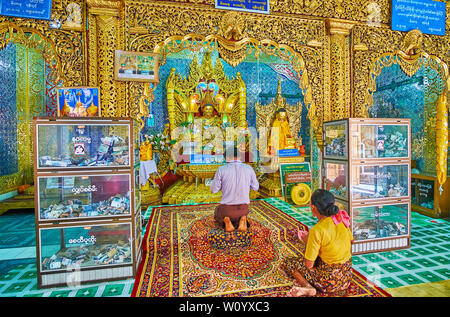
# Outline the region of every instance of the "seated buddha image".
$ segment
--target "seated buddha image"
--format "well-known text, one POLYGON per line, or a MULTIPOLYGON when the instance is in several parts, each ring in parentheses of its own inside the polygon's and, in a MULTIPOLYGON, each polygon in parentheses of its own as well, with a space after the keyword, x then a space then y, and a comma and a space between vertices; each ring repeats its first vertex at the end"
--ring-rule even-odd
POLYGON ((292 135, 288 120, 286 109, 280 108, 276 113, 276 117, 272 124, 270 136, 269 140, 269 144, 270 154, 275 154, 276 148, 276 144, 272 144, 272 141, 276 142, 278 138, 278 150, 289 149, 296 149, 296 142, 292 135), (273 129, 278 129, 278 136, 276 135, 272 138, 272 133, 273 129))
POLYGON ((207 94, 201 107, 201 112, 200 117, 202 124, 202 128, 206 129, 212 126, 216 126, 220 127, 221 123, 222 123, 220 117, 217 113, 216 108, 216 104, 214 100, 213 99, 212 94, 207 94))

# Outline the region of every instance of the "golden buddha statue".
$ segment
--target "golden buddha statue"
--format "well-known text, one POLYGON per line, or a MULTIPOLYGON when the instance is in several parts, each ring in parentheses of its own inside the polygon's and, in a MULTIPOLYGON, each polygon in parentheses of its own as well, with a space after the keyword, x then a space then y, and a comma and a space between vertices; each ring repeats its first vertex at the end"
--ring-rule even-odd
POLYGON ((281 85, 281 78, 278 82, 277 92, 275 97, 269 105, 262 105, 258 103, 255 105, 256 115, 256 125, 257 129, 264 128, 268 130, 268 143, 267 154, 270 156, 277 155, 277 150, 290 149, 294 149, 300 147, 302 142, 301 137, 298 136, 301 128, 302 110, 302 105, 301 101, 294 105, 287 104, 286 99, 282 96, 281 85), (279 133, 272 135, 272 134, 272 129, 277 129, 279 133))
POLYGON ((292 135, 291 130, 289 126, 288 118, 286 109, 280 108, 276 113, 276 117, 272 124, 271 128, 272 128, 270 135, 269 142, 269 147, 271 155, 275 152, 276 145, 272 144, 272 141, 276 141, 278 138, 278 146, 277 150, 290 149, 296 149, 296 142, 292 135), (278 129, 278 135, 272 138, 273 129, 278 129))
POLYGON ((148 137, 146 137, 146 140, 141 144, 140 149, 140 160, 143 161, 151 160, 153 157, 153 153, 152 146, 149 140, 148 141, 148 137))
POLYGON ((208 92, 205 97, 201 108, 202 112, 201 118, 202 122, 202 126, 203 128, 207 128, 211 126, 216 126, 220 127, 221 123, 222 123, 220 117, 216 114, 215 113, 216 109, 215 108, 215 103, 212 97, 212 93, 208 92))

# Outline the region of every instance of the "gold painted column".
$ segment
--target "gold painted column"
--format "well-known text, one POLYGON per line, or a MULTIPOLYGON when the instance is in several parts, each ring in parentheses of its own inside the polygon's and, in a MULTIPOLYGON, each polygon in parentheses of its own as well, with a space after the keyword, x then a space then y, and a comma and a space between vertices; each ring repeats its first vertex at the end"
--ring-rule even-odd
POLYGON ((114 51, 124 49, 124 5, 123 1, 113 0, 87 0, 88 12, 88 80, 89 86, 99 87, 101 100, 101 115, 104 117, 117 117, 128 116, 125 100, 126 84, 114 80, 114 51))
POLYGON ((325 121, 347 118, 352 117, 352 101, 351 68, 350 39, 350 32, 354 25, 352 22, 338 19, 327 19, 327 30, 330 37, 330 63, 329 72, 330 70, 331 106, 330 113, 325 113, 324 116, 325 121))

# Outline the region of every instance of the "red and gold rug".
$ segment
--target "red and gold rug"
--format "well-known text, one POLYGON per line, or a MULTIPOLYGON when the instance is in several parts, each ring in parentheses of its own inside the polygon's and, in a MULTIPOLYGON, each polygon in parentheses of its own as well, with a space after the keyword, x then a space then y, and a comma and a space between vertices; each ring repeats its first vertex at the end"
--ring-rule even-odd
MULTIPOLYGON (((303 255, 304 245, 298 239, 296 234, 299 228, 307 230, 305 225, 265 201, 260 200, 251 202, 249 215, 250 229, 246 232, 236 232, 233 237, 228 237, 215 223, 213 217, 216 204, 170 206, 154 208, 144 236, 142 261, 139 266, 131 297, 211 296, 285 296, 294 283, 280 267, 283 258, 303 255)), ((354 277, 350 287, 343 296, 390 296, 386 292, 366 280, 364 276, 354 270, 354 277)))

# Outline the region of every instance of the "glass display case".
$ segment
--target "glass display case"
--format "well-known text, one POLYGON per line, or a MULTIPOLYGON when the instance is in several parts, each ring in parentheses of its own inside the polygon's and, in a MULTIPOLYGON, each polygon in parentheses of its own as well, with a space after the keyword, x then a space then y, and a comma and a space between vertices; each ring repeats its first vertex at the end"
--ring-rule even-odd
POLYGON ((65 118, 34 118, 33 125, 35 135, 34 150, 35 166, 34 171, 35 189, 37 271, 39 288, 65 284, 69 280, 79 283, 127 278, 135 276, 141 253, 141 221, 139 181, 139 157, 136 152, 139 148, 138 130, 133 120, 129 118, 65 118))
POLYGON ((352 253, 357 254, 380 251, 401 249, 410 247, 410 204, 409 200, 399 200, 398 202, 392 201, 390 203, 374 204, 356 205, 351 208, 351 225, 354 242, 352 245, 352 253))
POLYGON ((116 224, 53 228, 42 228, 39 230, 40 238, 40 253, 41 271, 45 272, 59 270, 66 270, 67 268, 75 266, 80 268, 106 266, 131 263, 133 258, 131 240, 131 226, 128 222, 124 224, 116 224))
POLYGON ((369 206, 361 206, 352 208, 352 229, 354 240, 354 242, 383 238, 402 236, 407 236, 409 233, 409 205, 405 203, 403 204, 377 205, 369 206))
POLYGON ((412 191, 411 193, 410 130, 410 119, 351 118, 324 123, 323 134, 324 147, 323 158, 323 179, 322 186, 333 194, 339 207, 346 208, 350 215, 355 243, 352 247, 353 254, 404 248, 410 247, 410 234, 409 225, 412 191))
POLYGON ((350 124, 351 148, 350 150, 352 159, 367 159, 390 158, 407 158, 409 155, 409 125, 406 123, 397 122, 394 124, 356 123, 350 124))
POLYGON ((324 161, 325 175, 325 189, 331 192, 335 197, 335 198, 339 198, 344 200, 348 200, 348 163, 344 161, 326 160, 324 161))
POLYGON ((90 120, 84 120, 72 122, 65 121, 52 121, 53 125, 46 122, 38 122, 36 125, 35 133, 37 144, 37 157, 36 161, 39 168, 44 169, 55 168, 93 168, 113 166, 116 167, 131 167, 130 156, 131 149, 130 138, 131 133, 130 125, 125 122, 121 121, 114 122, 113 120, 107 123, 99 124, 90 120))
POLYGON ((324 134, 323 138, 324 146, 324 158, 333 159, 346 159, 349 157, 352 159, 367 159, 402 158, 406 159, 410 157, 410 119, 389 119, 367 118, 350 118, 343 120, 324 122, 324 134))
POLYGON ((130 179, 130 175, 124 174, 104 174, 100 175, 54 176, 38 176, 38 200, 39 220, 67 219, 83 217, 96 217, 119 216, 130 215, 131 208, 130 207, 132 185, 130 179))
POLYGON ((348 136, 348 127, 346 121, 334 121, 330 122, 324 123, 324 158, 329 158, 346 159, 348 155, 348 148, 347 144, 348 136))
POLYGON ((384 165, 380 164, 375 165, 371 164, 355 164, 351 166, 350 178, 351 180, 350 185, 351 199, 354 201, 379 199, 381 198, 398 197, 405 198, 409 197, 409 183, 410 163, 404 163, 402 164, 388 164, 384 165))

